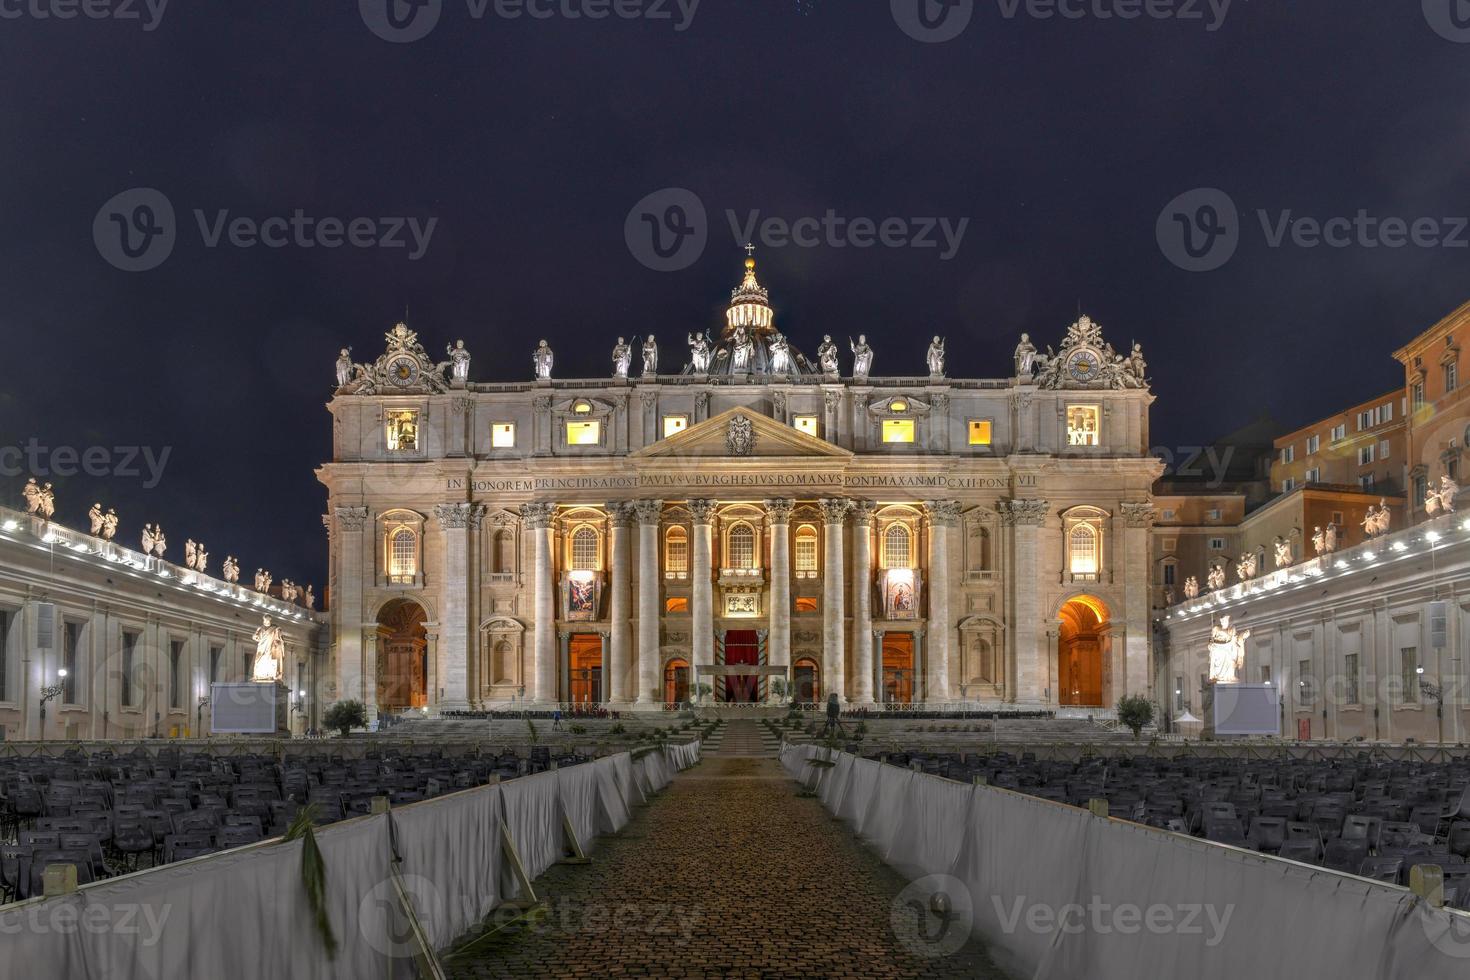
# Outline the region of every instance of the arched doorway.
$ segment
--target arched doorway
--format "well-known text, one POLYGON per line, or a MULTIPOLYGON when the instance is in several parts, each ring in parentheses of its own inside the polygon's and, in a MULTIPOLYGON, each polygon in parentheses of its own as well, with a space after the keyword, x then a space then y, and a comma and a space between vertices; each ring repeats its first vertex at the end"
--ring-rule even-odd
POLYGON ((410 599, 396 599, 385 605, 378 614, 377 699, 380 712, 397 712, 410 708, 421 708, 428 704, 428 680, 426 614, 422 606, 410 599))
POLYGON ((1092 596, 1079 596, 1067 602, 1060 610, 1060 629, 1058 653, 1058 700, 1062 706, 1103 707, 1103 669, 1109 614, 1106 604, 1092 596))
POLYGON ((666 665, 664 675, 664 704, 675 705, 685 702, 689 699, 689 669, 687 660, 675 658, 669 661, 666 665))
POLYGON ((820 700, 820 669, 815 661, 808 659, 798 659, 793 666, 793 700, 799 703, 812 703, 820 700))

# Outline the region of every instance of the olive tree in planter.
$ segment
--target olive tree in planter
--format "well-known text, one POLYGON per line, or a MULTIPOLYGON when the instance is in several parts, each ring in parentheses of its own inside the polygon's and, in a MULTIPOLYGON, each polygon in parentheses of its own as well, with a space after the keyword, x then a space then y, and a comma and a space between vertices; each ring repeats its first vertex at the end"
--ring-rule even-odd
POLYGON ((1141 695, 1126 695, 1117 703, 1117 715, 1120 722, 1131 730, 1135 739, 1140 737, 1143 729, 1153 721, 1155 710, 1153 702, 1141 695))
POLYGON ((323 726, 338 731, 342 737, 347 737, 353 727, 367 727, 367 715, 365 705, 359 700, 344 700, 333 704, 323 715, 323 726))

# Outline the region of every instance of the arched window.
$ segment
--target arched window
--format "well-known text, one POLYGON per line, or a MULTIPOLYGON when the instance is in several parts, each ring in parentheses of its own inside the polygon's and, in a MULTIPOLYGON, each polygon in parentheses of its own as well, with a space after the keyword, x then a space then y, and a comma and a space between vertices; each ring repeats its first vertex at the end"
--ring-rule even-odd
POLYGON ((816 528, 810 525, 804 525, 798 528, 795 538, 795 568, 798 575, 815 575, 818 570, 818 534, 816 528))
POLYGON ((755 532, 750 524, 740 523, 732 527, 728 536, 728 568, 748 570, 757 567, 755 559, 755 532))
POLYGON ((882 568, 888 569, 909 568, 913 567, 912 556, 912 535, 907 525, 900 523, 894 523, 889 526, 884 534, 881 561, 882 568))
POLYGON ((410 527, 400 527, 393 531, 390 538, 389 559, 389 579, 394 582, 412 582, 417 574, 417 533, 410 527))
POLYGON ((679 575, 687 573, 688 569, 688 537, 686 529, 681 526, 674 526, 667 530, 665 538, 665 569, 667 573, 679 575))
POLYGON ((1069 537, 1069 567, 1072 575, 1095 575, 1099 573, 1100 562, 1098 532, 1093 525, 1086 523, 1077 523, 1071 530, 1069 537))
POLYGON ((573 532, 571 543, 571 569, 578 571, 597 571, 600 536, 595 528, 584 525, 573 532))

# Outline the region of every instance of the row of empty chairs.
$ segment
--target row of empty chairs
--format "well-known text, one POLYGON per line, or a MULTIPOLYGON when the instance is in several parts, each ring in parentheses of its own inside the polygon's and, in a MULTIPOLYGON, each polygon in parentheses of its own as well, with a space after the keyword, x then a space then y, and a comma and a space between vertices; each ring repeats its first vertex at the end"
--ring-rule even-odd
MULTIPOLYGON (((1433 864, 1444 869, 1446 904, 1470 909, 1470 763, 1379 762, 1366 752, 1351 761, 1159 758, 1093 758, 1077 762, 1039 761, 1034 754, 899 752, 880 756, 869 748, 867 757, 968 783, 981 776, 989 784, 1079 807, 1096 799, 1107 800, 1110 814, 1171 831, 1404 886, 1414 865, 1433 864)), ((859 754, 863 747, 852 743, 847 750, 859 754)))
POLYGON ((87 755, 72 749, 60 758, 0 758, 0 901, 18 901, 42 893, 45 869, 52 864, 75 864, 79 883, 259 842, 283 834, 304 806, 310 806, 315 824, 325 824, 370 812, 372 798, 387 797, 393 805, 403 805, 488 783, 493 776, 504 780, 586 761, 580 754, 553 756, 549 746, 531 746, 528 751, 476 756, 448 756, 440 750, 372 749, 364 759, 348 759, 324 749, 322 753, 302 756, 228 755, 170 747, 152 754, 141 748, 120 756, 104 750, 87 755))

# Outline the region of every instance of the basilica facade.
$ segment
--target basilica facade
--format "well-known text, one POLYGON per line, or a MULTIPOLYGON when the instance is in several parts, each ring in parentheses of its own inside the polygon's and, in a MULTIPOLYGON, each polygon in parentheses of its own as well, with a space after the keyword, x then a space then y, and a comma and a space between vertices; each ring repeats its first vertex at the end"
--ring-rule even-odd
POLYGON ((344 349, 332 401, 334 455, 317 474, 329 491, 332 648, 338 698, 361 697, 373 710, 498 708, 571 703, 654 710, 693 698, 727 702, 821 701, 835 691, 846 704, 1108 709, 1123 695, 1150 690, 1150 489, 1161 467, 1148 453, 1150 394, 1141 350, 1118 354, 1085 316, 1042 352, 1024 334, 1006 378, 953 379, 943 340, 905 352, 874 351, 865 337, 822 340, 809 359, 783 333, 751 259, 718 330, 680 327, 661 351, 657 338, 618 338, 607 379, 557 378, 554 351, 543 341, 531 354, 524 383, 475 383, 466 344, 454 344, 437 364, 406 324, 391 330, 381 358, 357 365, 344 349), (881 373, 903 362, 926 368, 907 375, 881 373))

